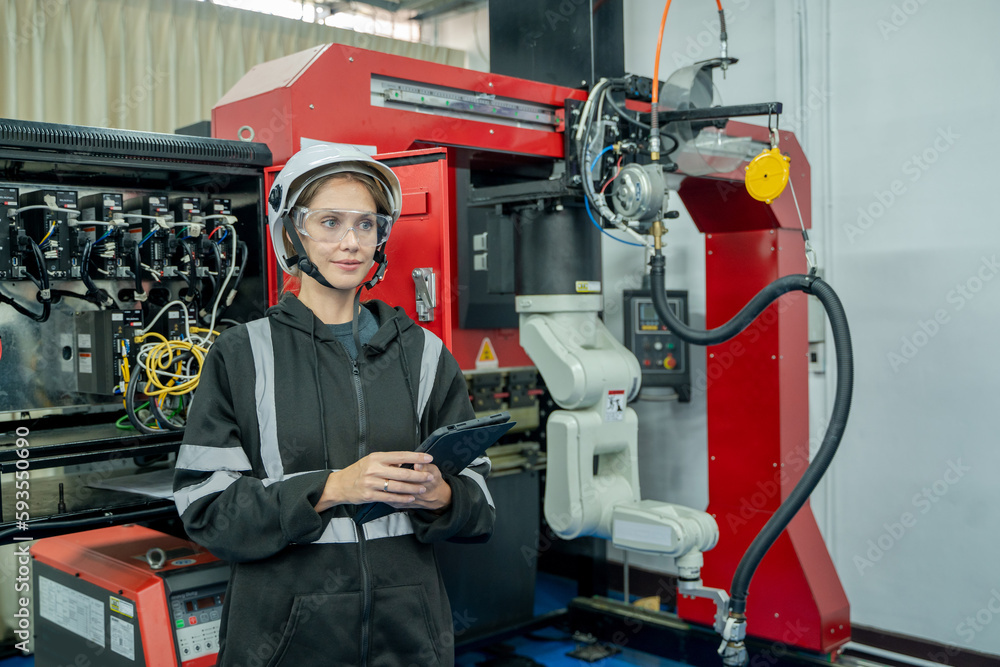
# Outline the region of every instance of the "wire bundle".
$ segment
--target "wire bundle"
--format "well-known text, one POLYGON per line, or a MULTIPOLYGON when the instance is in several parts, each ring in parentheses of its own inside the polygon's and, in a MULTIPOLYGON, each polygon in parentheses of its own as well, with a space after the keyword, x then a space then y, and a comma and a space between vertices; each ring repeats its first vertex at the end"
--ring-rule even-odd
MULTIPOLYGON (((186 405, 190 407, 191 401, 183 399, 198 387, 204 359, 218 332, 208 329, 192 327, 186 304, 180 300, 170 302, 134 340, 141 345, 136 355, 136 367, 130 370, 127 354, 123 354, 122 377, 126 384, 124 403, 128 420, 133 428, 145 434, 184 429, 183 419, 176 418, 186 405), (180 306, 184 316, 185 338, 169 340, 161 334, 150 330, 163 313, 173 306, 180 306), (140 392, 149 400, 138 406, 140 392), (173 411, 168 417, 166 411, 173 411)), ((126 428, 123 424, 119 419, 119 427, 126 428)))

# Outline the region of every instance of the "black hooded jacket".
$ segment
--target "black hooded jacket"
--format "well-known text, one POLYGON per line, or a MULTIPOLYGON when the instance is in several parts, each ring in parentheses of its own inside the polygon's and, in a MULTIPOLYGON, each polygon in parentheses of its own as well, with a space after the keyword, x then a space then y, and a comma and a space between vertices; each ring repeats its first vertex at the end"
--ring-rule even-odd
POLYGON ((453 664, 451 612, 431 544, 439 540, 484 541, 493 533, 494 507, 485 483, 490 459, 481 456, 457 476, 444 475, 452 490, 452 504, 440 515, 421 510, 399 511, 359 527, 351 520, 357 506, 339 505, 318 514, 315 510, 330 471, 345 468, 372 451, 413 450, 434 428, 474 417, 465 381, 456 361, 436 336, 419 327, 402 311, 377 300, 363 304, 375 314, 381 326, 354 363, 326 325, 295 297, 287 294, 263 319, 222 332, 206 357, 177 461, 174 485, 176 505, 190 538, 234 564, 220 625, 220 667, 344 665, 399 666, 453 664))

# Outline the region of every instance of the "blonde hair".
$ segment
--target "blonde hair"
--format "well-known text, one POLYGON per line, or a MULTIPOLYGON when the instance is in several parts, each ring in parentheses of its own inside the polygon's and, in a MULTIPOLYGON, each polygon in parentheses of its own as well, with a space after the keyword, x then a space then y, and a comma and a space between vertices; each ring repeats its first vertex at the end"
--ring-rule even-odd
MULTIPOLYGON (((308 207, 324 187, 335 181, 351 181, 359 183, 365 187, 375 204, 377 213, 392 215, 391 205, 386 191, 373 176, 363 173, 348 171, 322 177, 305 186, 296 201, 296 206, 308 207)), ((287 230, 282 230, 282 239, 285 250, 286 257, 291 257, 297 254, 291 241, 288 236, 287 230)), ((289 275, 299 276, 299 268, 295 265, 289 265, 289 275)))

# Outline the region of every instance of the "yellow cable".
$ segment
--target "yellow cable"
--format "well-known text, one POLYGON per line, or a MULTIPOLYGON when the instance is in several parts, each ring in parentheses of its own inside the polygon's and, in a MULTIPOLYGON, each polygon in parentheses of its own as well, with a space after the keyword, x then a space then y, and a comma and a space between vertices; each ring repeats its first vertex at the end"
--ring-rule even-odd
POLYGON ((146 338, 150 336, 154 336, 158 338, 165 343, 168 342, 166 338, 163 335, 156 332, 146 332, 148 333, 138 335, 134 338, 136 342, 143 342, 146 338))
POLYGON ((207 332, 217 337, 221 334, 215 330, 210 330, 206 328, 195 327, 191 327, 191 332, 207 332))

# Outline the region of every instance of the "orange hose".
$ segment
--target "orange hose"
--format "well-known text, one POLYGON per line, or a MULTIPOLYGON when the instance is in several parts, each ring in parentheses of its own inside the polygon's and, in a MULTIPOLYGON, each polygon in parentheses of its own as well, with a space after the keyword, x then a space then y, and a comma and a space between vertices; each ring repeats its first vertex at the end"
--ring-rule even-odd
POLYGON ((721 3, 721 0, 715 0, 717 1, 718 11, 722 12, 723 10, 721 3))
POLYGON ((659 78, 658 74, 663 37, 667 15, 671 4, 671 0, 666 0, 665 6, 662 17, 656 51, 653 77, 652 94, 652 103, 654 106, 658 104, 659 78))

